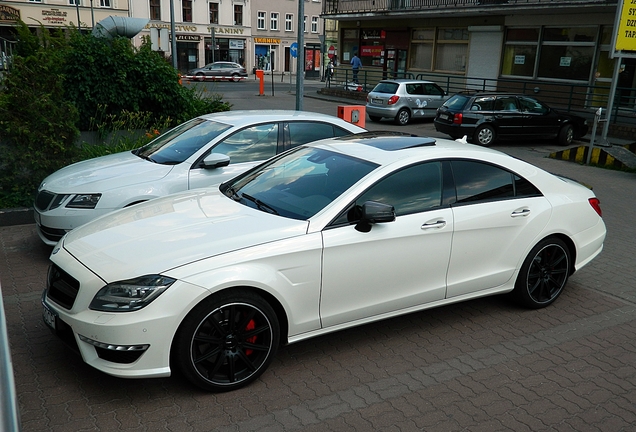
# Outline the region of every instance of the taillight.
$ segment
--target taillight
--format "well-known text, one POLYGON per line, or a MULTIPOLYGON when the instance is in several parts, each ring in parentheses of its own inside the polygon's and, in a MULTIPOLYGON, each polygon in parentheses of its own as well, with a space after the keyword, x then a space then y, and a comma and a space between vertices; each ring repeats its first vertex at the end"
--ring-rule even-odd
POLYGON ((399 100, 399 96, 395 95, 394 95, 389 98, 387 105, 391 105, 395 104, 399 100))
POLYGON ((463 118, 463 117, 462 113, 456 113, 453 118, 453 124, 462 124, 463 118))
POLYGON ((600 205, 600 200, 597 198, 591 198, 590 197, 589 202, 592 207, 597 213, 601 218, 602 216, 602 211, 600 205))

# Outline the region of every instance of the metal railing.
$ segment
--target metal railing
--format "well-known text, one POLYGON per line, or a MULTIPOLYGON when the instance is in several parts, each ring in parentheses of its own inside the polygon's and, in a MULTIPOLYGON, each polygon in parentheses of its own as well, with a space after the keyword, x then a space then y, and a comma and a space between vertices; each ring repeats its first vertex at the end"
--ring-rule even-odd
POLYGON ((589 4, 598 5, 616 5, 618 0, 325 0, 323 4, 322 15, 333 15, 353 13, 401 11, 423 11, 444 8, 459 8, 464 9, 477 8, 481 9, 513 6, 524 7, 542 7, 567 6, 578 7, 589 4))
MULTIPOLYGON (((577 84, 544 80, 531 80, 500 78, 495 79, 433 73, 407 72, 396 74, 389 72, 385 72, 378 68, 364 68, 358 71, 358 84, 353 84, 353 73, 351 67, 347 65, 342 65, 335 68, 333 77, 326 83, 326 87, 358 92, 370 92, 380 80, 385 79, 403 78, 433 81, 445 90, 449 94, 469 91, 492 91, 524 94, 535 97, 555 108, 565 111, 578 113, 591 119, 598 108, 607 109, 610 87, 609 83, 593 85, 577 84)), ((636 125, 636 88, 618 87, 615 95, 612 111, 608 117, 610 124, 631 124, 636 125)))

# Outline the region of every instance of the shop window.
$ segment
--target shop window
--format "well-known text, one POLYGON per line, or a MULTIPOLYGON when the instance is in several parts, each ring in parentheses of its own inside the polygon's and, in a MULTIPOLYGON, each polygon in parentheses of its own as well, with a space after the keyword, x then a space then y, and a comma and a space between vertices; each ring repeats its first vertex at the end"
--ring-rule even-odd
POLYGON ((150 19, 153 20, 161 20, 161 5, 160 0, 150 0, 150 19))
POLYGON ((243 5, 234 5, 234 25, 243 25, 243 5))
POLYGON ((538 70, 538 77, 574 80, 589 81, 595 47, 584 47, 568 45, 566 46, 542 46, 538 70))
POLYGON ((278 24, 279 14, 280 13, 275 12, 271 12, 270 15, 270 30, 276 31, 279 30, 278 24))
POLYGON ((262 11, 258 11, 257 14, 257 29, 260 30, 265 30, 265 24, 266 16, 266 12, 262 11))
POLYGON ((502 65, 502 75, 508 75, 530 77, 534 75, 535 62, 537 53, 537 45, 522 45, 512 44, 504 46, 504 55, 502 65))
POLYGON ((192 0, 182 0, 182 5, 183 21, 186 22, 192 22, 192 0))
POLYGON ((285 31, 290 32, 294 31, 293 30, 293 19, 294 15, 292 14, 286 14, 285 17, 285 31))
POLYGON ((413 30, 411 38, 409 68, 430 71, 435 70, 449 72, 460 72, 464 73, 466 69, 468 48, 469 34, 466 28, 427 28, 413 30))
POLYGON ((219 4, 217 3, 209 3, 209 8, 210 24, 218 24, 219 22, 219 4))

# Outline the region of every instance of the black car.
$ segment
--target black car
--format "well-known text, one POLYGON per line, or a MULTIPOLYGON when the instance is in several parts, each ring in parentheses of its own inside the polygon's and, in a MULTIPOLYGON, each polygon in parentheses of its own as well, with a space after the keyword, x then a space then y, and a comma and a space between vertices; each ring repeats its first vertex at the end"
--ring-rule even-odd
POLYGON ((570 145, 572 141, 585 135, 588 129, 587 120, 574 114, 559 112, 536 99, 530 96, 502 93, 458 93, 446 101, 437 111, 434 123, 437 131, 447 134, 456 139, 466 136, 468 141, 485 146, 489 146, 499 139, 557 139, 561 145, 570 145))

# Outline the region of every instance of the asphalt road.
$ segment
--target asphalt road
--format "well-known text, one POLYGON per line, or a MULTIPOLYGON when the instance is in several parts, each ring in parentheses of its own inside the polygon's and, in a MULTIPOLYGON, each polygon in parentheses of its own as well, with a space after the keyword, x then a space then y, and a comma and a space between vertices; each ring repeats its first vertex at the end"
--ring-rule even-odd
MULTIPOLYGON (((570 176, 593 187, 602 204, 608 234, 603 254, 571 278, 566 291, 552 306, 538 311, 518 308, 501 297, 487 298, 417 313, 348 330, 282 348, 270 368, 254 385, 231 393, 211 394, 199 391, 177 376, 163 379, 129 380, 114 378, 90 368, 52 336, 42 321, 40 299, 45 282, 50 249, 41 244, 32 225, 0 227, 0 272, 23 430, 30 431, 479 431, 632 431, 636 422, 636 277, 636 174, 589 167, 545 157, 559 147, 549 143, 510 143, 495 147, 548 170, 570 176)), ((235 109, 295 108, 294 90, 277 82, 274 95, 259 96, 256 82, 210 84, 208 91, 221 92, 235 109)), ((312 98, 320 83, 307 83, 303 109, 335 115, 340 102, 312 98)), ((366 125, 371 130, 389 129, 439 137, 429 120, 402 127, 386 123, 366 125)))

